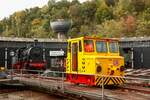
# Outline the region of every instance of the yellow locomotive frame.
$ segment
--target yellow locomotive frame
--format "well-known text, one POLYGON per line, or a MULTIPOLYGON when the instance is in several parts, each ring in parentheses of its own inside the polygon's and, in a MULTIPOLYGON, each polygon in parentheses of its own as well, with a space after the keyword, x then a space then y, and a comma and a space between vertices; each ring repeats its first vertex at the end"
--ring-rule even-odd
POLYGON ((107 38, 103 39, 104 38, 90 37, 81 37, 79 38, 69 39, 68 41, 67 54, 66 67, 66 71, 67 75, 66 76, 67 80, 73 83, 80 84, 85 84, 97 86, 101 86, 103 82, 104 85, 119 85, 124 83, 125 82, 124 78, 122 78, 124 75, 124 58, 121 56, 120 55, 119 51, 118 40, 116 39, 107 38), (106 76, 104 77, 102 79, 102 76, 106 76))

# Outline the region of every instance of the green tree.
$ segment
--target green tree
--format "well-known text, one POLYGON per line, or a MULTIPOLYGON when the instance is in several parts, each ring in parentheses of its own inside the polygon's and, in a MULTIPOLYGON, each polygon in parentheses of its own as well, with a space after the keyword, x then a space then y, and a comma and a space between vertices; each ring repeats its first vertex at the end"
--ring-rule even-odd
POLYGON ((124 32, 123 34, 124 29, 122 21, 121 21, 110 20, 106 21, 100 25, 97 25, 97 30, 98 34, 97 35, 101 37, 119 37, 124 36, 124 32))
POLYGON ((139 36, 150 36, 150 21, 142 20, 138 20, 137 23, 137 27, 136 34, 134 35, 139 36))
POLYGON ((70 5, 79 5, 80 4, 79 0, 72 0, 70 5))
POLYGON ((140 12, 144 10, 145 8, 146 3, 145 5, 146 1, 150 1, 148 0, 131 0, 131 4, 133 5, 134 9, 136 12, 140 12))
POLYGON ((48 7, 50 12, 54 6, 55 8, 56 3, 56 0, 49 0, 48 3, 48 7))
POLYGON ((139 17, 137 21, 137 25, 136 34, 138 36, 150 36, 150 7, 146 9, 137 17, 139 17))
POLYGON ((119 0, 113 8, 113 15, 114 15, 116 19, 118 19, 122 17, 132 13, 133 14, 134 13, 133 10, 133 5, 131 4, 131 0, 119 0))
POLYGON ((109 6, 114 6, 115 4, 118 0, 105 0, 105 3, 109 6))
POLYGON ((4 32, 3 28, 3 24, 0 20, 0 35, 2 35, 3 30, 4 32))
POLYGON ((70 31, 68 32, 68 36, 75 37, 89 35, 89 36, 94 35, 110 37, 132 36, 150 36, 149 28, 150 24, 149 25, 150 17, 150 0, 90 0, 80 4, 79 0, 72 0, 71 2, 68 0, 63 0, 59 1, 53 0, 49 0, 49 2, 41 8, 35 7, 21 11, 16 12, 13 14, 8 18, 4 18, 4 19, 0 21, 0 35, 3 36, 29 37, 55 37, 55 35, 52 31, 50 27, 50 21, 52 21, 58 19, 65 19, 70 20, 72 25, 70 31))
POLYGON ((102 1, 101 0, 100 5, 97 9, 96 13, 95 14, 96 18, 96 22, 97 24, 101 24, 103 22, 107 20, 111 20, 113 17, 113 13, 111 9, 113 8, 107 6, 105 2, 106 1, 102 1))
POLYGON ((84 24, 89 24, 90 25, 93 21, 94 23, 95 17, 95 13, 97 8, 96 7, 97 5, 95 1, 88 1, 84 3, 81 5, 81 15, 82 19, 84 22, 84 24))
POLYGON ((71 19, 71 25, 72 23, 71 27, 72 26, 70 30, 71 33, 68 33, 69 37, 71 35, 76 36, 75 33, 78 35, 79 31, 80 33, 80 28, 84 21, 82 20, 81 13, 81 6, 77 4, 72 5, 70 6, 68 11, 70 19, 71 19))

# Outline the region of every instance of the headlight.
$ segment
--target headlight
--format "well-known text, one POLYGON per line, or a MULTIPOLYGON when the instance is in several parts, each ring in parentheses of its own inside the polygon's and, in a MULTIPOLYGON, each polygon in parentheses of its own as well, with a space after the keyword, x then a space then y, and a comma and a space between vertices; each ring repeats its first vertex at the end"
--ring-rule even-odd
POLYGON ((120 69, 121 72, 125 71, 124 70, 124 66, 121 66, 120 69))
POLYGON ((0 70, 3 71, 6 69, 4 67, 0 67, 0 70))
POLYGON ((102 69, 100 65, 98 65, 96 71, 97 73, 101 72, 102 69))

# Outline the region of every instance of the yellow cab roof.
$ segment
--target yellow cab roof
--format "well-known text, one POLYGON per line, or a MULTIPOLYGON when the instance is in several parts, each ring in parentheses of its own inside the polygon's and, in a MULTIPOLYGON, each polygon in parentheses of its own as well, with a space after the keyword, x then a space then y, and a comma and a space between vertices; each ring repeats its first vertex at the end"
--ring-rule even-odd
POLYGON ((98 40, 111 41, 111 40, 114 41, 119 41, 119 39, 115 38, 106 38, 94 37, 86 36, 84 37, 80 37, 76 38, 68 39, 68 41, 81 40, 91 39, 92 40, 98 40))

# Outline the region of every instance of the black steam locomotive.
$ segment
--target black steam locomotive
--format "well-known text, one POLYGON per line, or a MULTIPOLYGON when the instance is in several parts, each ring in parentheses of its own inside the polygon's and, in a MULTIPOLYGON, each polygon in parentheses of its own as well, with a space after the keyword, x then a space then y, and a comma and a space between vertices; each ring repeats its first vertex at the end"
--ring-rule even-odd
POLYGON ((22 69, 37 70, 44 70, 46 68, 46 64, 47 64, 43 55, 44 55, 43 48, 43 47, 38 46, 34 45, 34 47, 32 44, 31 46, 20 48, 16 50, 15 55, 13 61, 13 68, 18 69, 22 69))

